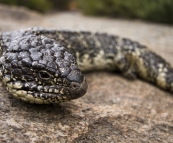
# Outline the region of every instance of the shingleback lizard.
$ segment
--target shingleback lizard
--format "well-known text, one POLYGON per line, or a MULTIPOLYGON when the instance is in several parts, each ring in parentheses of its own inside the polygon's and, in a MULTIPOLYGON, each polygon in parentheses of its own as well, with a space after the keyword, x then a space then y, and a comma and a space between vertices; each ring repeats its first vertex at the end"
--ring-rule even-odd
POLYGON ((100 33, 82 32, 84 31, 77 32, 56 30, 35 28, 2 33, 0 36, 0 76, 8 91, 16 98, 32 103, 42 104, 57 103, 67 101, 81 97, 87 92, 87 82, 81 71, 103 70, 116 71, 120 71, 125 76, 131 78, 138 77, 152 83, 165 90, 172 92, 173 90, 173 70, 169 63, 146 47, 138 43, 125 38, 121 38, 117 36, 100 33))

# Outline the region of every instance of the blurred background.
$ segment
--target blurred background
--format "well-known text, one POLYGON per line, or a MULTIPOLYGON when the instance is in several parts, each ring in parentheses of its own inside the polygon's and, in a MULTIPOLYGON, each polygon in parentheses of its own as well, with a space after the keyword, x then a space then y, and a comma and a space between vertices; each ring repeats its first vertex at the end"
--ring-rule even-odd
POLYGON ((0 4, 1 3, 9 5, 14 5, 27 7, 30 9, 37 11, 41 13, 49 13, 53 11, 79 11, 84 14, 94 16, 103 16, 116 18, 137 19, 141 19, 147 21, 163 23, 169 24, 173 24, 173 0, 22 0, 0 0, 0 4))

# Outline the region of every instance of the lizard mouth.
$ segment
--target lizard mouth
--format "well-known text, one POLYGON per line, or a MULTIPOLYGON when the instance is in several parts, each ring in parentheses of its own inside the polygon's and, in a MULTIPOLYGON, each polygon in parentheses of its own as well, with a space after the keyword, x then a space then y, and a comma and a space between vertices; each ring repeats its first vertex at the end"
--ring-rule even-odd
POLYGON ((20 88, 22 89, 12 88, 7 88, 7 89, 15 98, 20 99, 24 101, 31 102, 29 103, 43 104, 58 103, 73 100, 71 99, 76 99, 82 96, 86 93, 88 87, 85 77, 82 82, 83 83, 80 83, 72 82, 70 87, 58 86, 48 86, 42 87, 44 89, 38 89, 41 88, 41 87, 37 87, 37 90, 27 90, 20 88))

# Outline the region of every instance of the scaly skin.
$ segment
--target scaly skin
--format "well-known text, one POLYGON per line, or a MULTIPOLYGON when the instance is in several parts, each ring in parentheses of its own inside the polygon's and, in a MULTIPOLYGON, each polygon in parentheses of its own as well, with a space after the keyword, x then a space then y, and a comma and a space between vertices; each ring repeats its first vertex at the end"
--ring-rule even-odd
POLYGON ((116 36, 98 33, 82 32, 63 31, 35 28, 34 28, 24 30, 11 32, 7 33, 2 33, 0 37, 0 45, 1 49, 0 52, 1 56, 0 61, 0 75, 9 92, 16 98, 33 103, 43 104, 56 103, 67 101, 81 97, 87 92, 87 84, 85 78, 81 72, 81 71, 104 70, 121 71, 126 76, 131 78, 138 77, 153 83, 163 89, 170 91, 173 89, 173 70, 170 65, 163 59, 145 47, 136 42, 133 42, 128 39, 120 38, 116 36))

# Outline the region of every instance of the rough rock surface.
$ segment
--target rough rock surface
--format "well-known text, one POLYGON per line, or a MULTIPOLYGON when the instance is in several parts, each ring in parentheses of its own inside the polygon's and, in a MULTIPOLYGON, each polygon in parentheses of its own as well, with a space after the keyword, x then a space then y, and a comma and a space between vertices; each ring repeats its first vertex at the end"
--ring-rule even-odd
MULTIPOLYGON (((68 142, 98 142, 96 143, 109 142, 113 143, 116 142, 137 142, 154 143, 158 142, 169 143, 173 142, 173 94, 171 94, 161 90, 154 86, 140 80, 128 81, 119 74, 106 72, 93 72, 86 75, 89 86, 88 93, 83 97, 79 99, 57 105, 37 105, 24 103, 13 98, 6 90, 1 81, 0 84, 0 142, 21 142, 25 143, 38 142, 59 142, 63 143, 68 142)), ((44 16, 30 11, 23 8, 0 6, 0 32, 36 26, 42 27, 75 30, 87 30, 101 32, 105 32, 130 38, 148 46, 151 49, 161 55, 173 65, 170 61, 173 61, 173 27, 164 25, 147 23, 139 21, 130 21, 119 19, 110 19, 104 18, 86 17, 76 13, 59 13, 49 14, 44 16)))

